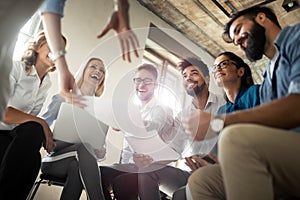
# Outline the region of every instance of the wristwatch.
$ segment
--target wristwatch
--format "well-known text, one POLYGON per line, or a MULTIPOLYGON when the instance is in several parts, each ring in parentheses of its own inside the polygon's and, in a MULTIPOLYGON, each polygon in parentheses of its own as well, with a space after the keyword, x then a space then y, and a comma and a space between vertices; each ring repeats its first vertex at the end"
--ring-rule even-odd
POLYGON ((222 116, 216 116, 211 120, 210 125, 210 126, 213 131, 218 133, 219 132, 224 128, 224 120, 220 117, 222 116))

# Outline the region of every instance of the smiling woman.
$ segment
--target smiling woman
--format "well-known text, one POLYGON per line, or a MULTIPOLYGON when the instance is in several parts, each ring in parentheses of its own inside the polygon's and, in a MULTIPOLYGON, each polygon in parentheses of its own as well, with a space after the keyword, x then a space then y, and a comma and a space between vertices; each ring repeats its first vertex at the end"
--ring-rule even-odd
MULTIPOLYGON (((45 174, 61 178, 67 178, 64 188, 61 194, 61 199, 79 199, 84 187, 88 196, 94 199, 104 199, 104 195, 109 196, 106 190, 102 191, 101 180, 101 175, 98 166, 97 159, 104 159, 106 152, 105 145, 99 149, 94 149, 90 144, 82 142, 78 143, 70 143, 58 140, 55 140, 56 146, 54 150, 43 159, 42 164, 41 171, 45 174)), ((88 59, 79 71, 78 75, 79 79, 77 83, 78 88, 77 92, 84 96, 95 97, 101 96, 104 90, 104 85, 106 73, 105 67, 103 61, 99 58, 93 57, 88 59)), ((56 120, 62 104, 65 100, 58 93, 52 97, 52 101, 48 106, 47 110, 42 116, 50 126, 56 120)), ((70 102, 75 106, 75 102, 70 102)), ((70 124, 65 124, 65 126, 70 126, 70 124)))

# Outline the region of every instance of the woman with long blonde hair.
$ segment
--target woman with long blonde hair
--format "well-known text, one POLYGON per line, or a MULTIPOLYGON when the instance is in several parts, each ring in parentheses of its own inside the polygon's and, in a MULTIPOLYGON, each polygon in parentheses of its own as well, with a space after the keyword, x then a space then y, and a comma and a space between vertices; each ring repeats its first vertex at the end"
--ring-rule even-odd
MULTIPOLYGON (((42 172, 51 175, 62 178, 66 178, 66 182, 63 190, 60 199, 79 199, 84 188, 89 199, 96 200, 104 199, 104 194, 102 190, 101 176, 96 158, 100 159, 104 158, 106 151, 104 147, 101 149, 93 149, 95 150, 90 152, 91 148, 88 144, 78 143, 74 144, 56 140, 56 146, 53 151, 44 158, 42 164, 42 172)), ((95 58, 90 58, 82 71, 82 74, 77 83, 78 92, 84 96, 94 96, 98 97, 102 95, 105 85, 105 79, 106 71, 102 60, 94 57, 95 58)), ((59 94, 52 96, 52 101, 49 105, 46 113, 42 116, 50 126, 57 117, 61 104, 65 101, 59 94)), ((106 192, 105 195, 110 196, 106 192)))

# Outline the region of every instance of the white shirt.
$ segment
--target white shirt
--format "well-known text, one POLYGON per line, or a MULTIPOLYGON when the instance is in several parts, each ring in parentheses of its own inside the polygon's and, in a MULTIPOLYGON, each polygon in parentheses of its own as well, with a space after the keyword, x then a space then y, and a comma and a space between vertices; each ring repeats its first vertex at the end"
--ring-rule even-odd
MULTIPOLYGON (((210 92, 209 93, 208 99, 204 108, 203 111, 213 114, 216 114, 219 108, 224 105, 226 104, 226 100, 224 96, 210 92)), ((198 108, 192 103, 191 109, 190 109, 191 111, 198 110, 198 108)))
MULTIPOLYGON (((33 66, 30 74, 28 76, 25 70, 25 63, 20 61, 14 61, 12 70, 10 74, 11 94, 8 102, 8 106, 10 106, 29 114, 36 116, 38 115, 42 108, 43 104, 45 101, 51 86, 51 82, 49 74, 45 76, 42 83, 40 83, 40 79, 34 66, 33 66)), ((0 121, 0 130, 10 130, 14 128, 17 124, 8 124, 0 121)))
MULTIPOLYGON (((210 151, 216 155, 217 154, 217 150, 215 146, 216 142, 214 138, 212 139, 207 139, 203 141, 190 141, 190 142, 186 148, 183 156, 186 157, 197 154, 201 152, 203 153, 207 153, 210 151)), ((226 104, 226 101, 224 96, 216 94, 209 92, 209 96, 204 109, 202 110, 204 111, 213 114, 217 114, 218 109, 222 106, 226 104)), ((198 109, 193 103, 190 109, 192 111, 198 110, 198 109)))
MULTIPOLYGON (((173 113, 171 109, 167 107, 163 106, 158 103, 157 99, 152 98, 145 106, 141 108, 141 116, 144 121, 147 122, 146 127, 147 131, 156 130, 164 142, 170 144, 171 147, 178 152, 183 150, 182 143, 178 141, 182 138, 177 138, 178 133, 180 124, 173 118, 173 113)), ((133 155, 134 151, 129 145, 125 138, 123 143, 122 158, 121 163, 133 163, 133 155)))

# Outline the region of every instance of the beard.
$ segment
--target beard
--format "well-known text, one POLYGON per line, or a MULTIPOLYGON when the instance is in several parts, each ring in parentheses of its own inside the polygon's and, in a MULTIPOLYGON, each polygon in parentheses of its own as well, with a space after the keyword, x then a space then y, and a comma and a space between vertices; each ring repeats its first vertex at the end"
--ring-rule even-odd
POLYGON ((198 84, 196 87, 190 89, 186 89, 188 95, 192 96, 192 97, 196 96, 201 93, 201 92, 205 86, 206 85, 204 82, 203 84, 199 86, 198 84))
POLYGON ((260 25, 256 22, 254 20, 254 24, 251 30, 251 32, 252 33, 248 34, 248 40, 247 47, 245 50, 246 57, 252 62, 256 61, 262 58, 264 53, 264 49, 266 41, 265 30, 265 28, 260 25))

